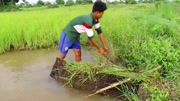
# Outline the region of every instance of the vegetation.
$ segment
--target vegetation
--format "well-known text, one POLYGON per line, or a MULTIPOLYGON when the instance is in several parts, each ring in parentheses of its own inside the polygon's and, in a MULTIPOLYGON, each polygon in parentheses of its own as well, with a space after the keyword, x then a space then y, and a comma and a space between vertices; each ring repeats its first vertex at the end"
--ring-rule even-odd
MULTIPOLYGON (((180 40, 180 16, 180 3, 176 0, 176 3, 159 2, 148 4, 138 4, 134 5, 124 4, 108 4, 108 9, 105 13, 103 17, 100 21, 108 45, 111 49, 109 55, 112 59, 119 63, 120 67, 132 69, 138 67, 145 71, 154 68, 158 66, 162 66, 164 68, 159 72, 157 72, 152 75, 153 80, 147 82, 142 86, 150 92, 150 96, 148 99, 149 101, 153 100, 157 101, 164 100, 162 101, 173 100, 178 101, 178 99, 180 88, 180 63, 180 48, 179 44, 180 40), (175 96, 171 97, 172 92, 175 92, 175 96)), ((0 53, 4 53, 12 49, 31 49, 51 47, 56 47, 59 40, 60 34, 62 30, 71 19, 79 15, 84 14, 91 12, 92 5, 76 5, 67 7, 63 6, 59 8, 51 9, 46 9, 46 7, 20 8, 23 10, 20 12, 14 12, 8 13, 4 12, 0 14, 0 53)), ((84 34, 81 38, 81 42, 83 46, 89 45, 88 40, 84 34)), ((97 62, 102 63, 106 61, 102 59, 98 59, 97 62)), ((91 72, 90 69, 86 69, 85 72, 91 72)), ((112 71, 111 73, 117 73, 112 71)), ((101 58, 103 57, 96 57, 101 58)))
POLYGON ((11 3, 14 4, 20 1, 18 0, 0 0, 0 6, 2 6, 7 5, 11 3))
POLYGON ((20 10, 18 6, 14 6, 16 5, 14 4, 19 2, 19 0, 0 0, 0 12, 5 11, 5 12, 10 11, 16 11, 20 10))
POLYGON ((21 10, 20 7, 13 5, 8 5, 6 6, 1 6, 0 8, 0 12, 9 12, 20 11, 21 10))

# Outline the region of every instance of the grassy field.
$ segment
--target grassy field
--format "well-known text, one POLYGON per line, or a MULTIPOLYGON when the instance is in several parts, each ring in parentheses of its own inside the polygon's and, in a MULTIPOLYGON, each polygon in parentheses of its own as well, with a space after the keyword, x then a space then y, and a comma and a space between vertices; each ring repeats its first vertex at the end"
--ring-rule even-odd
MULTIPOLYGON (((155 75, 154 76, 158 78, 163 78, 166 80, 173 80, 177 81, 172 83, 176 86, 175 91, 179 92, 180 82, 178 76, 180 76, 179 70, 180 66, 180 45, 179 47, 180 39, 180 17, 179 4, 161 3, 151 4, 145 4, 127 5, 123 4, 113 5, 108 5, 108 10, 104 14, 103 18, 100 20, 104 35, 109 46, 111 50, 109 55, 110 55, 112 59, 121 61, 121 66, 127 68, 132 68, 139 67, 145 70, 149 70, 158 66, 162 66, 163 70, 155 75)), ((83 14, 87 14, 91 12, 92 5, 74 5, 76 6, 63 7, 51 9, 48 9, 44 7, 32 8, 23 8, 23 10, 18 12, 8 12, 0 13, 0 53, 4 53, 12 49, 31 49, 51 47, 56 47, 59 40, 59 35, 62 30, 71 19, 79 15, 83 14)), ((164 90, 157 90, 152 87, 152 96, 149 100, 157 100, 158 99, 155 95, 165 98, 164 90)), ((85 46, 89 44, 85 34, 81 39, 81 43, 85 46)))

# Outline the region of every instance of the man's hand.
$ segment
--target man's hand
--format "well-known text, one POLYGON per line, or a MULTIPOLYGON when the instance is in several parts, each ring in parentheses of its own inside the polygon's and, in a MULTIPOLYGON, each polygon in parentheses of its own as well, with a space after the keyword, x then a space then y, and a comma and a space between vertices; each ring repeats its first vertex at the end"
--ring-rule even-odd
MULTIPOLYGON (((99 47, 99 46, 94 39, 91 39, 90 41, 93 46, 95 46, 98 51, 101 55, 105 55, 106 53, 106 52, 103 48, 99 47)), ((109 50, 107 49, 109 48, 105 47, 106 50, 109 50)))
POLYGON ((105 55, 106 53, 103 48, 99 48, 98 51, 101 55, 105 55))

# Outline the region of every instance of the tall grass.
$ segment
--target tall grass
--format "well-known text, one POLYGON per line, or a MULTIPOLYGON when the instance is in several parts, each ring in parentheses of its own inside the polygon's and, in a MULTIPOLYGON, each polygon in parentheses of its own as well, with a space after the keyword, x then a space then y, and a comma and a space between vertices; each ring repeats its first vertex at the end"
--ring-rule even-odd
POLYGON ((1 13, 0 16, 0 29, 1 27, 0 34, 2 41, 0 44, 0 53, 8 51, 12 47, 16 49, 20 49, 23 48, 27 49, 38 48, 47 47, 55 45, 58 42, 60 33, 61 31, 71 19, 72 18, 81 14, 89 12, 85 10, 80 7, 75 8, 75 10, 72 6, 67 8, 63 7, 59 9, 54 9, 36 8, 24 9, 24 11, 20 12, 5 13, 1 13), (77 10, 81 12, 77 14, 77 10))

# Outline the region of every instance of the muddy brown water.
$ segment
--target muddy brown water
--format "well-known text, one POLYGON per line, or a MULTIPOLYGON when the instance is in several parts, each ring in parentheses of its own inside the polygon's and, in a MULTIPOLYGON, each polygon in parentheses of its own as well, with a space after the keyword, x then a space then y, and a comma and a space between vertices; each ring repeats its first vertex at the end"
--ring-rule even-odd
MULTIPOLYGON (((108 98, 103 97, 97 95, 90 98, 84 98, 90 93, 86 92, 77 90, 67 87, 64 86, 60 83, 59 83, 49 76, 51 70, 56 58, 59 52, 55 49, 40 49, 42 50, 24 51, 18 51, 8 52, 4 54, 0 55, 0 101, 113 101, 108 98)), ((92 61, 93 57, 85 50, 83 50, 82 59, 84 61, 92 61)), ((67 57, 66 56, 66 60, 71 61, 75 60, 74 59, 74 55, 72 51, 69 51, 69 53, 67 57)))

